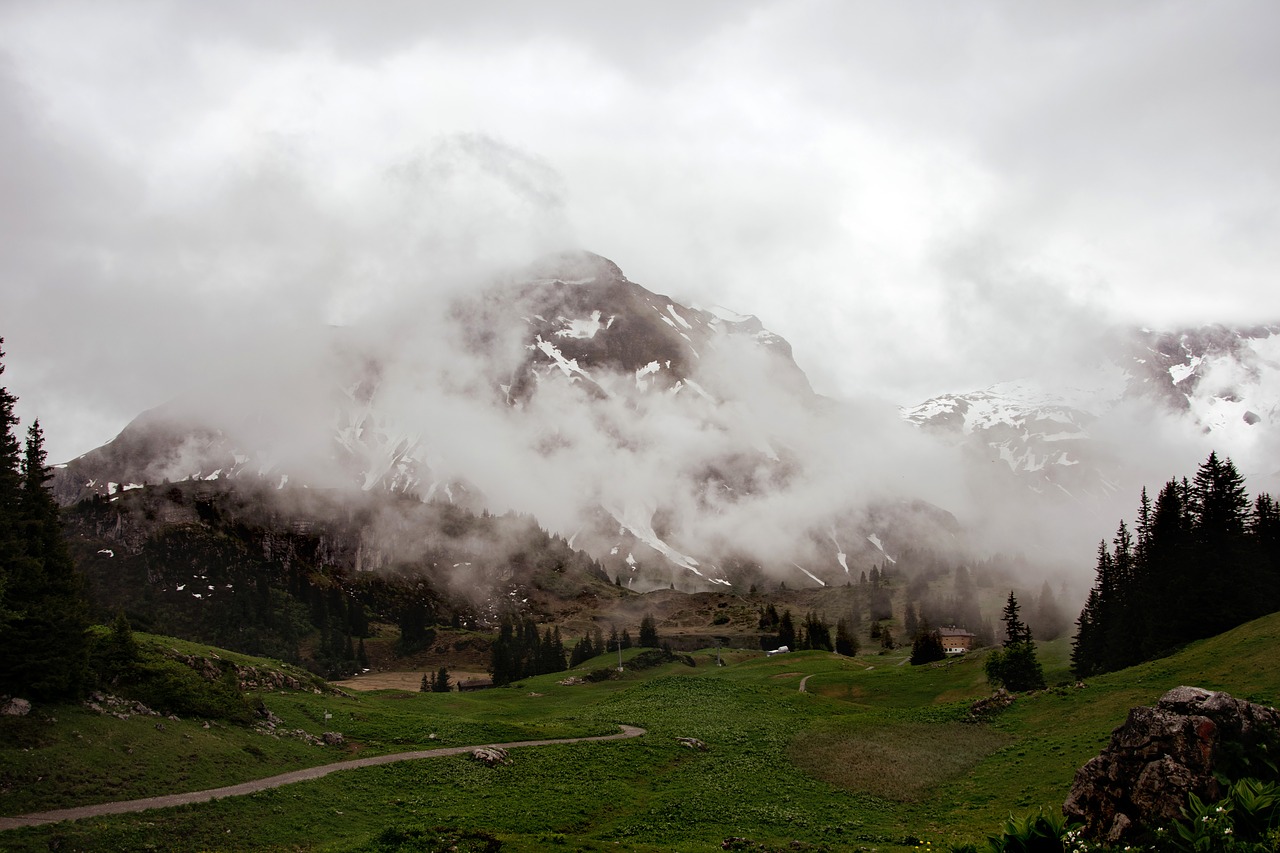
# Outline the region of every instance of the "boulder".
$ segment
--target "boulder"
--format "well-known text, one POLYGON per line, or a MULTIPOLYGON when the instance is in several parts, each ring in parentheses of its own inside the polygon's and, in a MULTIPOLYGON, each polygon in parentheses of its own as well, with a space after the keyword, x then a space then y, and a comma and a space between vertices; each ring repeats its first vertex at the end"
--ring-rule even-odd
POLYGON ((492 767, 499 765, 508 765, 512 763, 509 758, 506 750, 498 747, 476 747, 471 753, 473 759, 486 764, 487 766, 492 767))
POLYGON ((0 708, 0 715, 13 716, 26 716, 32 711, 32 705, 28 700, 14 697, 6 700, 0 708))
POLYGON ((1133 707, 1125 723, 1113 732, 1110 745, 1078 771, 1062 812, 1070 819, 1084 823, 1086 836, 1112 843, 1123 841, 1140 830, 1179 818, 1192 792, 1205 801, 1217 800, 1225 793, 1218 776, 1233 778, 1242 775, 1241 757, 1259 753, 1259 746, 1280 742, 1280 711, 1218 693, 1183 685, 1166 693, 1154 707, 1133 707))
POLYGON ((345 739, 342 733, 331 731, 322 733, 322 739, 325 745, 332 746, 343 746, 345 743, 345 739))

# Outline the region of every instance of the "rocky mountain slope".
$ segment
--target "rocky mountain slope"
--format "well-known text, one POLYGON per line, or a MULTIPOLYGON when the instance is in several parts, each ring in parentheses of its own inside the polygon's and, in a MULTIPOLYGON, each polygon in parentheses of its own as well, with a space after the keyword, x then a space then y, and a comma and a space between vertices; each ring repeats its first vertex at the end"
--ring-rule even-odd
POLYGON ((534 515, 637 589, 671 585, 703 589, 768 576, 811 585, 845 582, 868 568, 934 542, 954 546, 960 531, 950 514, 907 496, 868 498, 839 492, 829 458, 843 443, 831 405, 814 394, 789 345, 753 317, 689 306, 630 281, 612 261, 587 253, 567 252, 452 299, 433 341, 363 329, 334 330, 309 377, 260 375, 269 391, 201 392, 141 415, 113 441, 59 468, 54 489, 65 504, 95 496, 110 501, 142 485, 185 481, 266 483, 282 493, 303 488, 404 495, 500 512, 513 509, 534 515), (822 429, 830 432, 822 449, 809 446, 822 429))
POLYGON ((958 446, 975 464, 985 464, 1035 492, 1066 499, 1087 501, 1113 494, 1124 480, 1125 465, 1138 443, 1158 441, 1166 424, 1174 424, 1188 435, 1199 434, 1206 445, 1241 461, 1268 486, 1280 465, 1272 450, 1280 448, 1280 325, 1237 329, 1215 326, 1166 332, 1139 329, 1117 337, 1111 350, 1079 371, 1071 384, 1052 384, 1033 378, 1001 383, 979 391, 939 396, 901 411, 904 419, 958 446), (1123 435, 1132 442, 1118 441, 1116 424, 1127 421, 1132 428, 1123 435))

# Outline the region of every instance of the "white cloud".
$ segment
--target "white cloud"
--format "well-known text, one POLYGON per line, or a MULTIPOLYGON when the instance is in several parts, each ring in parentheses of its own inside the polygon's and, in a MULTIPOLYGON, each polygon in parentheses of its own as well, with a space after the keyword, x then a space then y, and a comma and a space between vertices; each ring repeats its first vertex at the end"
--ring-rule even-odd
POLYGON ((375 14, 341 4, 220 4, 217 15, 199 6, 164 3, 7 5, 0 13, 0 175, 6 188, 0 214, 14 236, 0 248, 0 319, 23 417, 43 416, 55 459, 104 441, 140 408, 160 402, 225 353, 312 326, 429 303, 433 287, 452 288, 472 260, 495 266, 552 243, 575 243, 614 258, 633 279, 657 290, 754 313, 787 338, 821 392, 913 402, 935 392, 987 386, 1035 360, 1069 359, 1081 330, 1111 318, 1153 324, 1280 317, 1274 277, 1280 263, 1275 94, 1280 73, 1280 11, 1271 3, 896 4, 792 2, 685 4, 435 7, 396 3, 375 14))

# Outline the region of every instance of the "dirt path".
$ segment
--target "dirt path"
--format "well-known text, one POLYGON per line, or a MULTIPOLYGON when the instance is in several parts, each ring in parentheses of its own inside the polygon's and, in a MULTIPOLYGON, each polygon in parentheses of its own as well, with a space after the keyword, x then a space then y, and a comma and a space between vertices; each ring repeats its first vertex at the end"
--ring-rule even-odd
POLYGON ((221 788, 140 799, 114 802, 8 817, 0 817, 0 831, 17 828, 91 817, 138 812, 150 809, 205 802, 225 797, 243 795, 302 781, 317 779, 337 771, 374 766, 404 761, 463 754, 484 746, 508 749, 546 745, 615 740, 639 737, 647 732, 643 728, 621 725, 622 731, 613 735, 527 741, 442 748, 377 756, 312 767, 221 788))
POLYGON ((806 685, 809 680, 812 676, 812 674, 803 677, 800 682, 799 687, 799 692, 806 692, 806 685))

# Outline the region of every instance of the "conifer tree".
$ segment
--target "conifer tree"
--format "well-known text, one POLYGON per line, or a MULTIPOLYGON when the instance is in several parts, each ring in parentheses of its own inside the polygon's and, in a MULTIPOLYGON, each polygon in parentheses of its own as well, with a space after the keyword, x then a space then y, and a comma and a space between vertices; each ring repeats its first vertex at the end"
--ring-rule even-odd
MULTIPOLYGON (((46 700, 72 698, 82 693, 88 677, 88 649, 86 609, 77 574, 62 534, 59 510, 45 484, 51 477, 46 463, 42 432, 38 420, 28 430, 24 453, 15 479, 8 470, 2 480, 5 487, 19 486, 16 494, 0 498, 5 519, 0 526, 12 525, 3 573, 8 618, 0 622, 0 693, 46 700)), ((12 444, 7 434, 0 444, 0 452, 6 452, 12 444)), ((4 428, 10 434, 15 423, 9 411, 4 428)), ((5 392, 5 402, 14 400, 5 392)))
POLYGON ((785 646, 793 650, 797 648, 796 635, 792 615, 789 609, 785 609, 780 618, 778 628, 778 647, 785 646))
POLYGON ((916 666, 938 661, 945 659, 946 655, 939 632, 931 628, 932 627, 926 622, 921 625, 913 641, 910 664, 916 666))
POLYGON ((848 620, 840 619, 837 623, 835 643, 835 653, 852 657, 858 653, 859 646, 856 634, 851 630, 848 620))
POLYGON ((638 645, 643 648, 659 648, 660 642, 654 618, 651 614, 647 613, 643 615, 639 628, 638 645))
POLYGON ((1012 589, 1002 615, 1006 636, 1003 647, 988 654, 984 667, 989 681, 1015 692, 1045 688, 1045 681, 1042 668, 1037 658, 1033 638, 1029 629, 1019 618, 1020 609, 1012 589))

